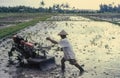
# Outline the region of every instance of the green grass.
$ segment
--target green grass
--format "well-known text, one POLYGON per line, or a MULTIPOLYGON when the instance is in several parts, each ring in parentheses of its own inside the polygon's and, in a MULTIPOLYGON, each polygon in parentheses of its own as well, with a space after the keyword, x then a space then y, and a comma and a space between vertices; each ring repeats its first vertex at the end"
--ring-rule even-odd
MULTIPOLYGON (((20 30, 30 26, 33 26, 40 21, 45 21, 46 19, 51 17, 53 15, 51 14, 39 14, 37 18, 36 16, 33 20, 26 22, 22 22, 24 23, 17 24, 14 26, 12 26, 0 29, 0 38, 2 38, 6 36, 10 35, 20 30)), ((33 12, 33 14, 34 14, 34 13, 33 12)), ((3 13, 3 15, 4 15, 4 14, 3 13)))
POLYGON ((15 17, 20 16, 24 17, 29 16, 27 17, 35 16, 39 16, 43 14, 44 13, 0 13, 0 18, 9 17, 10 16, 15 17))

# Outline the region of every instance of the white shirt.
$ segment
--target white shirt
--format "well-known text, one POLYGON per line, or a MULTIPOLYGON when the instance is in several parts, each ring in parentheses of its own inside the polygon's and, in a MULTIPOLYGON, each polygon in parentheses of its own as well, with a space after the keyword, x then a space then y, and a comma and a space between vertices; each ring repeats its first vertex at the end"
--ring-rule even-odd
POLYGON ((64 54, 64 58, 67 60, 71 59, 75 59, 75 54, 74 53, 71 45, 67 39, 66 37, 65 39, 61 39, 59 43, 60 45, 63 49, 64 54))

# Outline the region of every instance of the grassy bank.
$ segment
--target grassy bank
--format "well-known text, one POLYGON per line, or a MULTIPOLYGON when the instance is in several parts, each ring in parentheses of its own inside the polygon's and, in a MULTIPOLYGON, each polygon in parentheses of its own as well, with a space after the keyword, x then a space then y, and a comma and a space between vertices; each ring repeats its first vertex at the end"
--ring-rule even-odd
MULTIPOLYGON (((29 26, 33 26, 40 21, 45 21, 46 19, 51 17, 53 15, 49 14, 39 14, 38 16, 34 18, 30 21, 17 24, 14 26, 12 26, 0 29, 0 38, 2 38, 6 36, 10 35, 16 32, 29 26)), ((31 15, 31 14, 30 13, 30 15, 31 15)), ((37 14, 36 13, 36 15, 37 15, 37 14)))

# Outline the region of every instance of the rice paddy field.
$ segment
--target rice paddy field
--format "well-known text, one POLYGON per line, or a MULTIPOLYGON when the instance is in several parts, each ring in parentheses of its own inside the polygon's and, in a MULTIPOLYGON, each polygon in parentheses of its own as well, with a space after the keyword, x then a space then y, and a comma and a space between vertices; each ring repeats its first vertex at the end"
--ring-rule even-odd
POLYGON ((39 22, 39 21, 43 21, 47 19, 48 18, 49 18, 54 14, 50 14, 44 13, 45 14, 41 13, 0 13, 0 39, 4 37, 8 36, 19 31, 20 30, 30 26, 32 26, 39 22))
POLYGON ((104 21, 95 21, 81 16, 65 15, 57 15, 49 18, 45 21, 40 21, 36 24, 32 26, 26 28, 19 31, 17 34, 23 36, 21 37, 28 38, 29 43, 30 42, 36 42, 41 44, 44 46, 49 46, 53 44, 46 40, 46 37, 50 37, 58 41, 60 40, 60 38, 57 34, 62 30, 64 29, 69 35, 67 36, 69 40, 72 45, 74 52, 75 53, 77 62, 81 65, 82 65, 86 72, 81 76, 77 75, 79 74, 79 70, 73 66, 68 63, 70 62, 66 62, 66 71, 64 75, 60 73, 61 69, 60 68, 60 61, 63 56, 63 52, 59 51, 54 50, 60 45, 56 45, 49 50, 48 55, 54 56, 56 60, 57 67, 55 69, 43 72, 37 69, 19 68, 18 68, 14 65, 8 65, 8 56, 7 54, 11 47, 12 43, 12 39, 10 38, 5 39, 0 42, 0 78, 120 78, 120 60, 119 62, 120 56, 120 29, 119 25, 114 24, 104 21))

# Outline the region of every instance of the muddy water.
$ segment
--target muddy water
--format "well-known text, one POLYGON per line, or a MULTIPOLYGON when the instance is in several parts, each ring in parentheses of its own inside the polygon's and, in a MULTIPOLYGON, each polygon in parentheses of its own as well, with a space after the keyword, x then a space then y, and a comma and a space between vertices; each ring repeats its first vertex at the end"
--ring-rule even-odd
POLYGON ((68 38, 70 41, 73 47, 74 51, 76 55, 76 59, 80 65, 84 64, 84 67, 83 68, 87 71, 81 76, 79 76, 79 70, 73 66, 71 66, 67 61, 66 64, 66 71, 64 75, 61 73, 60 72, 60 59, 62 58, 63 54, 61 51, 57 51, 56 53, 55 49, 59 46, 57 45, 56 45, 50 50, 49 51, 48 55, 50 55, 55 56, 56 60, 56 64, 58 65, 56 69, 47 71, 46 72, 42 72, 37 69, 20 68, 16 68, 15 65, 8 65, 8 59, 7 52, 10 50, 12 42, 11 43, 12 40, 11 39, 7 39, 3 41, 2 42, 0 45, 0 56, 1 54, 0 61, 0 78, 63 78, 63 76, 66 78, 120 78, 120 61, 119 63, 120 55, 120 31, 120 27, 116 25, 110 24, 112 23, 102 22, 97 22, 78 16, 66 16, 62 17, 60 16, 56 16, 49 19, 50 20, 55 20, 53 21, 40 22, 33 27, 30 27, 23 30, 19 33, 18 34, 28 39, 28 41, 32 42, 36 42, 42 44, 43 46, 47 46, 52 45, 50 42, 45 40, 46 37, 50 37, 58 41, 59 41, 60 37, 57 34, 63 29, 67 32, 69 33, 68 38))

